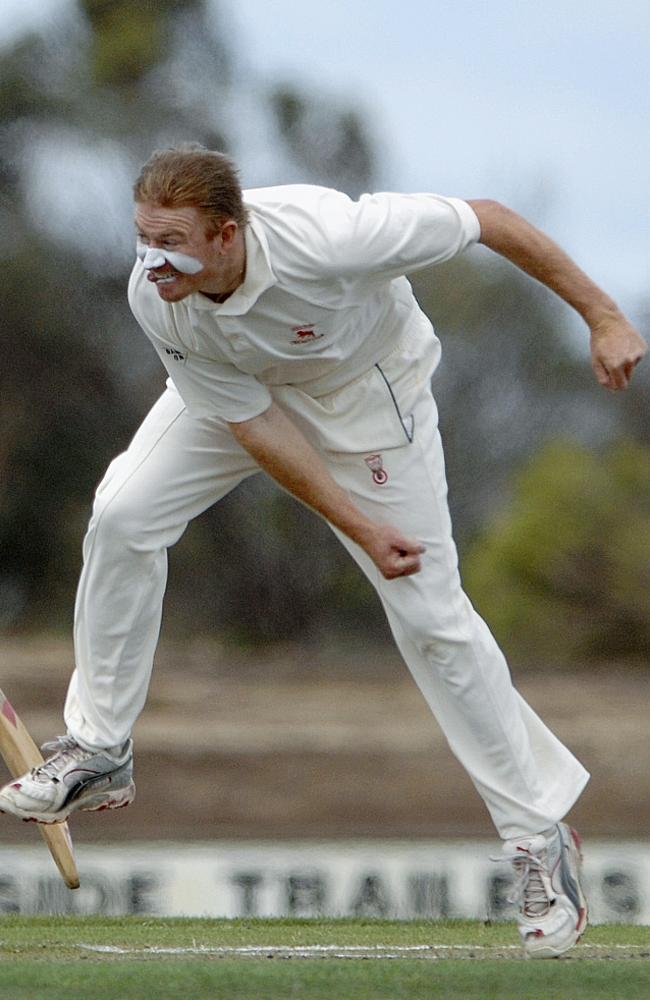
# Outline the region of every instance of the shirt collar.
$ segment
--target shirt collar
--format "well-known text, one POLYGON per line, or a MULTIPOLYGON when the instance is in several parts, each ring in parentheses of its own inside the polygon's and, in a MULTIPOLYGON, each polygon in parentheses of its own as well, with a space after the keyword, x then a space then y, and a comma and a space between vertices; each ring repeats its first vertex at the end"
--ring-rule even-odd
POLYGON ((251 309, 262 293, 276 283, 277 279, 272 269, 268 244, 261 221, 257 219, 249 208, 249 218, 244 232, 246 251, 246 272, 244 281, 223 304, 217 304, 201 293, 195 293, 188 297, 187 304, 193 309, 204 311, 209 310, 217 312, 221 316, 243 315, 251 309))

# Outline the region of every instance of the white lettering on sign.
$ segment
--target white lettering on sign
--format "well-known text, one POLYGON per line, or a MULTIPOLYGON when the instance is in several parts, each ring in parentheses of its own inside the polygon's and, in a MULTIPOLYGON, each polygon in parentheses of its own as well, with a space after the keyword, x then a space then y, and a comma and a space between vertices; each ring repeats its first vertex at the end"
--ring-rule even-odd
MULTIPOLYGON (((495 843, 419 842, 415 845, 398 842, 301 843, 244 845, 219 842, 190 845, 133 844, 99 848, 75 844, 82 887, 72 892, 65 887, 47 853, 43 849, 5 846, 0 859, 0 914, 32 915, 69 914, 235 917, 331 917, 340 916, 399 919, 419 918, 512 919, 515 914, 507 900, 512 885, 509 867, 489 860, 499 849, 495 843)), ((650 924, 650 844, 635 842, 623 844, 586 844, 585 883, 592 921, 650 924)))

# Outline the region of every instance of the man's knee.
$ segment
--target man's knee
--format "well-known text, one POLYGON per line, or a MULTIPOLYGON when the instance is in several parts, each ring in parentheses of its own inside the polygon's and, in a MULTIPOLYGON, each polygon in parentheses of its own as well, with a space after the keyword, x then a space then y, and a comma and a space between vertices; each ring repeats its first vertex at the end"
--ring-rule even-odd
POLYGON ((427 659, 443 667, 456 659, 463 649, 469 650, 476 638, 475 614, 469 602, 463 602, 454 607, 435 608, 424 603, 410 607, 407 614, 401 616, 400 627, 402 633, 418 650, 427 659))
POLYGON ((93 510, 88 529, 88 537, 93 538, 95 543, 100 542, 110 545, 113 549, 127 548, 136 550, 152 546, 151 517, 147 515, 149 505, 133 492, 126 489, 117 494, 109 495, 98 493, 95 499, 93 510))

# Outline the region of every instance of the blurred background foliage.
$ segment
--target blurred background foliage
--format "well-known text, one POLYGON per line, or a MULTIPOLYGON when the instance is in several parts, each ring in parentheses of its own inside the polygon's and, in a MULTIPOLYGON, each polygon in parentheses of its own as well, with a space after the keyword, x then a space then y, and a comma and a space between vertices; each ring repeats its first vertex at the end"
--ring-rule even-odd
POLYGON ((560 667, 565 661, 609 661, 636 660, 644 666, 650 646, 650 620, 647 597, 650 578, 650 449, 630 441, 590 450, 568 440, 557 439, 544 446, 516 476, 512 500, 468 552, 465 562, 466 581, 500 641, 518 657, 560 667))
MULTIPOLYGON (((123 0, 81 0, 76 15, 63 17, 54 33, 29 36, 0 52, 0 226, 3 267, 0 388, 0 629, 6 633, 69 628, 83 536, 93 491, 111 457, 124 447, 164 383, 164 374, 127 308, 125 289, 132 258, 130 183, 151 149, 189 138, 230 153, 242 164, 249 156, 265 166, 265 184, 295 179, 335 185, 354 196, 373 187, 378 148, 360 110, 336 97, 279 82, 267 83, 239 70, 237 40, 217 8, 196 0, 134 4, 123 0)), ((412 279, 419 298, 444 343, 443 362, 434 382, 447 454, 451 506, 469 590, 508 650, 524 663, 638 659, 647 653, 650 626, 646 598, 650 556, 650 431, 646 406, 648 375, 641 369, 633 391, 620 398, 607 396, 594 384, 584 343, 587 339, 563 304, 512 268, 479 250, 412 279)), ((261 477, 256 477, 194 523, 172 554, 165 627, 169 634, 213 635, 244 644, 291 640, 384 641, 389 635, 373 593, 324 524, 261 477)))

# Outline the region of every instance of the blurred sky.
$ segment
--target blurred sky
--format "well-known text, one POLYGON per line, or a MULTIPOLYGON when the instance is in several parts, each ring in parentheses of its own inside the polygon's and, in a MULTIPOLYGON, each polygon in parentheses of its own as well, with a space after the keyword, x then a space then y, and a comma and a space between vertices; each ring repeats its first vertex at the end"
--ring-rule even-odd
POLYGON ((383 155, 381 186, 403 190, 430 190, 467 197, 494 197, 505 201, 545 226, 630 308, 650 294, 650 3, 646 0, 431 0, 352 0, 307 3, 293 0, 228 0, 227 6, 251 67, 257 72, 318 87, 355 102, 369 117, 383 155))
MULTIPOLYGON (((256 79, 285 81, 355 106, 366 117, 379 149, 378 187, 405 190, 431 190, 463 197, 493 197, 505 201, 551 232, 601 284, 605 285, 633 313, 650 297, 650 2, 644 0, 448 0, 330 0, 322 4, 294 0, 215 0, 226 15, 226 25, 243 74, 253 86, 256 79)), ((44 23, 71 0, 0 0, 0 38, 8 39, 29 24, 44 23)), ((253 184, 269 182, 243 161, 244 181, 253 184)))

